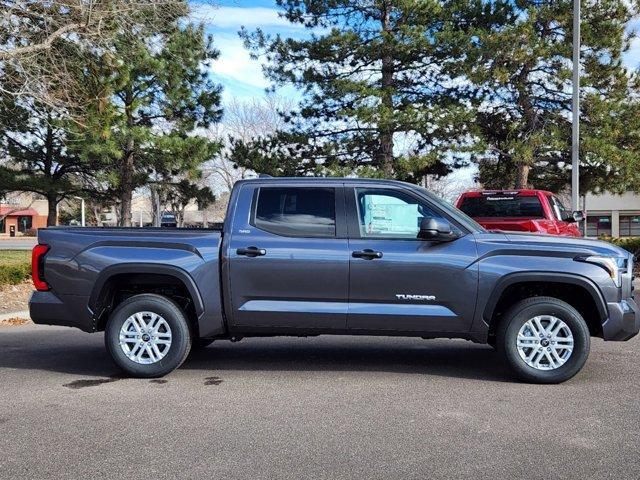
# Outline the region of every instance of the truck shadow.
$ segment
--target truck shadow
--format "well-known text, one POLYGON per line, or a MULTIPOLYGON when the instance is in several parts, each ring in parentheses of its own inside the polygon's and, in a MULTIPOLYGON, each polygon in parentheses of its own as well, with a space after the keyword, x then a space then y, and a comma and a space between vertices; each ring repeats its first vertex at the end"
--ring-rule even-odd
MULTIPOLYGON (((461 341, 433 341, 377 337, 326 337, 310 339, 282 338, 246 339, 239 343, 217 341, 207 348, 191 353, 181 370, 198 370, 204 373, 229 371, 336 372, 385 372, 426 375, 494 381, 512 381, 513 377, 490 347, 461 341)), ((109 357, 104 347, 102 334, 88 335, 69 331, 57 332, 53 337, 43 330, 12 331, 8 338, 0 335, 0 368, 47 371, 84 376, 110 378, 119 377, 121 373, 109 357)))
POLYGON ((378 339, 373 343, 365 341, 361 345, 355 341, 346 344, 324 340, 319 344, 303 340, 295 343, 288 339, 261 344, 260 338, 244 345, 225 342, 215 342, 208 348, 193 352, 181 369, 223 372, 224 370, 314 372, 382 372, 425 375, 493 381, 513 381, 513 377, 494 350, 487 346, 455 341, 424 342, 420 344, 413 342, 394 341, 388 345, 378 339))

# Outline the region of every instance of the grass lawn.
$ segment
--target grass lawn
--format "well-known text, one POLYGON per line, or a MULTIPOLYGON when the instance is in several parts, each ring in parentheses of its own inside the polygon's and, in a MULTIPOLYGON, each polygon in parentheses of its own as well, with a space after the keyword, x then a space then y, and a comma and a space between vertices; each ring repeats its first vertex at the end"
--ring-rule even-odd
POLYGON ((20 283, 30 277, 31 267, 31 252, 27 250, 0 250, 0 285, 10 284, 15 285, 20 283))

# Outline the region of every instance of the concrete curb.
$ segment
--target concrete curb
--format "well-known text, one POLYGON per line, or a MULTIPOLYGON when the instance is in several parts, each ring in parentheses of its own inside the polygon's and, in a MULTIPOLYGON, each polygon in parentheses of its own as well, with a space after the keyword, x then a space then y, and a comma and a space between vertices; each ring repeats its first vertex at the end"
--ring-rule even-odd
POLYGON ((30 315, 28 309, 27 311, 23 311, 6 313, 0 314, 0 321, 9 320, 7 319, 16 318, 21 318, 30 319, 30 315))

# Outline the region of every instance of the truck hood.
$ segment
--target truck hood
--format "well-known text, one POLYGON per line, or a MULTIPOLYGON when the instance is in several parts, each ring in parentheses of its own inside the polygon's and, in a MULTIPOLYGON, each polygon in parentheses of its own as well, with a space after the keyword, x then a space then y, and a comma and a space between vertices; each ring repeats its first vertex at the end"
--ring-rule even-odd
POLYGON ((525 233, 501 232, 510 244, 539 249, 561 250, 572 251, 579 253, 617 257, 628 257, 631 253, 619 247, 604 241, 591 239, 525 233))

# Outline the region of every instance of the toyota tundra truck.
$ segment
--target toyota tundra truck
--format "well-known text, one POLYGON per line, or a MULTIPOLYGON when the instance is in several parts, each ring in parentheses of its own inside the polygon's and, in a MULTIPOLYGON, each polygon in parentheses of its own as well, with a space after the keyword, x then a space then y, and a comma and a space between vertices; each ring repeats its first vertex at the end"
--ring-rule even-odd
POLYGON ((532 234, 489 232, 465 214, 419 186, 388 180, 322 178, 258 178, 235 183, 223 225, 208 229, 120 228, 41 228, 32 259, 35 290, 30 301, 30 314, 35 323, 76 327, 86 332, 104 332, 105 345, 114 362, 131 377, 160 377, 183 364, 191 349, 204 347, 214 341, 270 336, 363 335, 460 338, 493 346, 522 380, 541 383, 558 383, 573 377, 583 366, 589 353, 591 336, 613 341, 626 341, 639 332, 640 316, 632 291, 633 258, 627 251, 601 241, 532 234))

